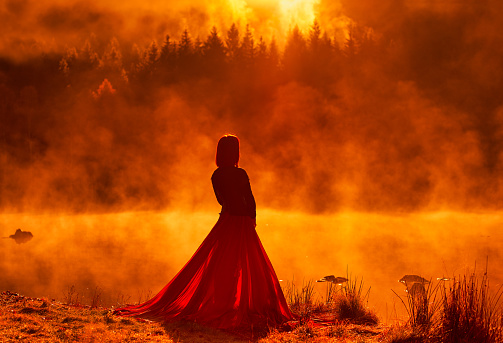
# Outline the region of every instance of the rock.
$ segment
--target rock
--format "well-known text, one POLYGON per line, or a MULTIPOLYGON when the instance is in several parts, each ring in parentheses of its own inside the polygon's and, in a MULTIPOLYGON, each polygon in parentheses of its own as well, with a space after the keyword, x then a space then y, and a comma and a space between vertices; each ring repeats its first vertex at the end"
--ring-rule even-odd
POLYGON ((15 240, 17 244, 20 244, 25 243, 29 241, 33 238, 33 234, 31 232, 27 231, 22 231, 21 229, 17 229, 15 233, 16 234, 11 235, 8 237, 3 237, 6 238, 11 238, 15 240))

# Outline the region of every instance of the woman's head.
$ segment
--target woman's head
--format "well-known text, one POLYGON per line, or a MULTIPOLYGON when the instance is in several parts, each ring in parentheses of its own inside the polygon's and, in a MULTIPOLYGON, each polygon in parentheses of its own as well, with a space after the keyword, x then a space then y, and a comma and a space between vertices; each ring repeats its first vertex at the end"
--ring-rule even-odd
POLYGON ((237 136, 228 134, 221 137, 219 141, 217 146, 216 159, 216 163, 218 167, 234 166, 237 167, 239 160, 239 140, 237 136))

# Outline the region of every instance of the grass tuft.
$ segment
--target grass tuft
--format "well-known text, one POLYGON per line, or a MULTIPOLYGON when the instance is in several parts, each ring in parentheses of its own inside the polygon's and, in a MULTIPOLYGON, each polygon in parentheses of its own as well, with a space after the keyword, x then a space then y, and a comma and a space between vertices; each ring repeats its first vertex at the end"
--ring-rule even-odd
POLYGON ((101 300, 101 296, 102 290, 98 287, 96 286, 93 291, 91 295, 91 308, 96 308, 100 306, 101 306, 102 301, 101 300))
POLYGON ((314 281, 308 281, 305 285, 303 281, 302 287, 298 288, 295 284, 295 280, 292 280, 292 282, 287 282, 285 290, 285 296, 288 304, 292 312, 300 317, 301 322, 307 321, 312 317, 314 309, 316 305, 314 295, 315 295, 314 288, 314 281))
POLYGON ((408 314, 409 318, 407 323, 417 334, 426 333, 431 329, 437 315, 440 309, 441 305, 439 301, 438 295, 441 283, 437 283, 434 287, 430 280, 425 288, 425 283, 415 283, 410 286, 407 286, 405 300, 393 290, 393 292, 400 300, 404 306, 408 314))
POLYGON ((481 343, 498 342, 503 342, 503 332, 501 324, 502 314, 500 301, 502 294, 501 286, 496 292, 491 295, 488 282, 487 273, 480 279, 473 273, 468 277, 464 276, 454 283, 449 292, 445 291, 442 300, 442 310, 436 330, 437 336, 444 342, 477 342, 481 343))
POLYGON ((503 292, 502 286, 493 293, 490 289, 486 270, 482 278, 478 277, 473 273, 468 276, 462 276, 458 279, 454 278, 450 281, 452 285, 448 287, 444 281, 438 282, 435 287, 430 286, 423 291, 417 289, 413 292, 409 291, 405 300, 398 296, 407 310, 409 318, 406 324, 411 331, 410 337, 395 338, 386 342, 413 342, 418 341, 432 343, 452 343, 463 342, 494 343, 503 342, 503 313, 501 303, 503 292))
POLYGON ((341 288, 341 292, 336 294, 334 301, 334 307, 333 309, 338 318, 338 319, 357 324, 374 325, 378 324, 378 318, 374 311, 370 310, 368 306, 368 300, 370 292, 370 286, 366 292, 364 292, 364 287, 363 278, 358 282, 358 278, 352 279, 348 274, 348 280, 341 288))
POLYGON ((300 317, 300 324, 308 323, 311 321, 335 324, 338 321, 343 321, 347 323, 366 325, 376 325, 378 322, 378 318, 374 311, 370 310, 368 306, 368 300, 370 288, 364 293, 364 286, 363 279, 359 280, 348 277, 348 281, 342 285, 336 285, 332 283, 327 283, 327 288, 325 302, 315 297, 314 282, 312 281, 305 283, 300 287, 296 287, 294 280, 287 284, 284 291, 288 303, 292 312, 300 317))
POLYGON ((69 286, 64 294, 64 303, 68 305, 77 305, 75 306, 81 305, 82 299, 82 297, 76 289, 77 288, 73 285, 69 286))

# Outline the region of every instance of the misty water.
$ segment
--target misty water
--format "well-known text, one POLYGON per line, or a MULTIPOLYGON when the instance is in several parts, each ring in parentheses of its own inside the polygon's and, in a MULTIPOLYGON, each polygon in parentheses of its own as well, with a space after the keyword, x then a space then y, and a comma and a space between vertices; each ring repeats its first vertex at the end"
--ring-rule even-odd
MULTIPOLYGON (((491 289, 497 289, 503 280, 501 268, 503 260, 501 253, 503 216, 499 213, 465 213, 443 212, 396 215, 357 213, 342 213, 331 215, 314 215, 258 209, 257 231, 283 285, 294 280, 297 285, 329 275, 346 277, 348 272, 352 278, 363 279, 365 292, 370 287, 369 306, 376 309, 383 321, 390 321, 403 314, 403 307, 398 298, 392 291, 405 296, 405 286, 397 281, 406 274, 416 274, 435 281, 441 277, 457 277, 474 273, 481 275, 487 270, 491 289)), ((0 234, 4 237, 14 233, 17 228, 34 233, 34 239, 24 244, 17 244, 11 239, 2 239, 0 253, 0 289, 14 291, 28 296, 54 298, 64 302, 72 285, 83 303, 89 303, 97 291, 104 306, 113 306, 125 301, 133 304, 158 292, 190 258, 218 218, 219 213, 176 211, 167 213, 138 212, 90 215, 58 215, 4 214, 0 216, 0 234)), ((314 288, 318 297, 325 297, 326 283, 317 283, 314 288)))

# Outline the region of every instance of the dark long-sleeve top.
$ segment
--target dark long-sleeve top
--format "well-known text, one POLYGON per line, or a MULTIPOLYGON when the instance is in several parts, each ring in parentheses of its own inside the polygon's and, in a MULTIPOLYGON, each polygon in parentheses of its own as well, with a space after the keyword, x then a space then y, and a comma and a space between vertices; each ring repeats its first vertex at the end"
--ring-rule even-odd
POLYGON ((248 216, 252 218, 256 218, 256 205, 254 197, 252 193, 248 176, 245 170, 237 167, 219 167, 214 172, 211 178, 214 190, 217 200, 222 206, 222 213, 227 212, 232 215, 248 216))

